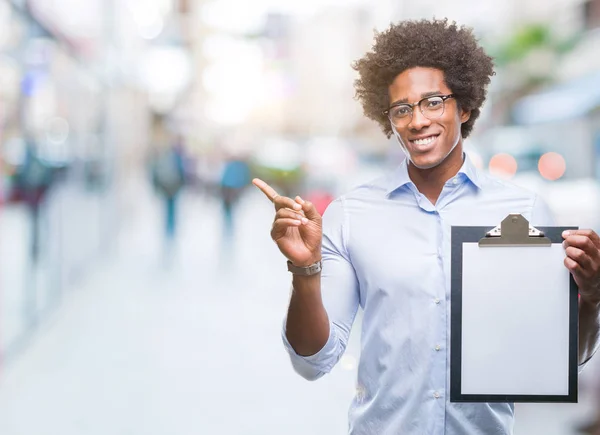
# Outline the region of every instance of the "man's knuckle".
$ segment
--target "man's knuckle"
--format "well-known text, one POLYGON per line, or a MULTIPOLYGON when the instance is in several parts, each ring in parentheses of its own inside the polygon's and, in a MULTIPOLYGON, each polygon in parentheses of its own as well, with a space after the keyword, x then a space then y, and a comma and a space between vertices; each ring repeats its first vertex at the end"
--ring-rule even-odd
POLYGON ((587 237, 584 243, 584 246, 588 252, 592 252, 597 249, 591 238, 587 237))

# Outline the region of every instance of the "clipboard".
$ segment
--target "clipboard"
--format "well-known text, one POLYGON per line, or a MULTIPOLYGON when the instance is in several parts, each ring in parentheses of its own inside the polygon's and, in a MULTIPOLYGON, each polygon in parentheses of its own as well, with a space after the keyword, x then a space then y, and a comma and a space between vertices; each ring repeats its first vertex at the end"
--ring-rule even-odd
POLYGON ((562 231, 577 227, 532 227, 521 214, 514 213, 507 216, 498 227, 456 226, 451 227, 451 275, 450 402, 577 402, 578 350, 578 287, 563 262, 565 258, 562 231))

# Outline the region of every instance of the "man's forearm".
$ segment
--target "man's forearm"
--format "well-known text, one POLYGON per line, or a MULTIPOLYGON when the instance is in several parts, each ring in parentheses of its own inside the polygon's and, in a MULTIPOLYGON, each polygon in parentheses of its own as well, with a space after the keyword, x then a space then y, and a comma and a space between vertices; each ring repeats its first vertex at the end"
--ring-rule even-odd
POLYGON ((579 362, 580 364, 590 359, 598 344, 600 333, 600 322, 599 320, 600 304, 594 302, 590 302, 580 299, 579 304, 579 362))
POLYGON ((304 356, 313 355, 323 348, 329 337, 329 320, 322 302, 321 291, 321 274, 306 277, 294 275, 292 283, 293 287, 286 324, 286 337, 297 354, 304 356))

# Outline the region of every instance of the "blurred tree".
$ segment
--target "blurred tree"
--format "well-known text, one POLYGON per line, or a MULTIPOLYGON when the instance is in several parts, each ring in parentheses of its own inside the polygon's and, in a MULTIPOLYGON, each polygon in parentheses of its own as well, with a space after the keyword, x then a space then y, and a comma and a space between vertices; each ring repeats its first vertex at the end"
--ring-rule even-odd
POLYGON ((524 96, 552 83, 556 80, 556 66, 564 55, 572 51, 582 39, 583 31, 573 31, 567 35, 563 32, 558 30, 549 23, 530 23, 520 27, 503 39, 499 40, 495 39, 484 44, 488 52, 494 59, 499 78, 499 88, 495 95, 492 113, 495 122, 504 124, 510 121, 510 109, 517 100, 524 96))
POLYGON ((581 37, 580 32, 567 37, 559 36, 551 29, 550 25, 541 23, 533 23, 518 29, 505 40, 501 42, 498 46, 492 48, 492 52, 498 66, 504 66, 514 62, 524 61, 531 52, 540 49, 549 50, 557 54, 567 53, 576 46, 581 37))

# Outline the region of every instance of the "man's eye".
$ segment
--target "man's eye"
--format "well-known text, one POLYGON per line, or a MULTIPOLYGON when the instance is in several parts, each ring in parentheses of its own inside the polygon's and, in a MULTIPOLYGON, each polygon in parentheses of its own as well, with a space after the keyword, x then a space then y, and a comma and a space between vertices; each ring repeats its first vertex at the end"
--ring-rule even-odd
POLYGON ((410 114, 411 110, 410 108, 405 106, 400 106, 402 107, 397 107, 392 110, 392 115, 395 117, 401 117, 406 116, 410 114))
POLYGON ((427 105, 428 108, 435 108, 442 104, 442 102, 441 100, 436 98, 437 99, 428 100, 427 105))

